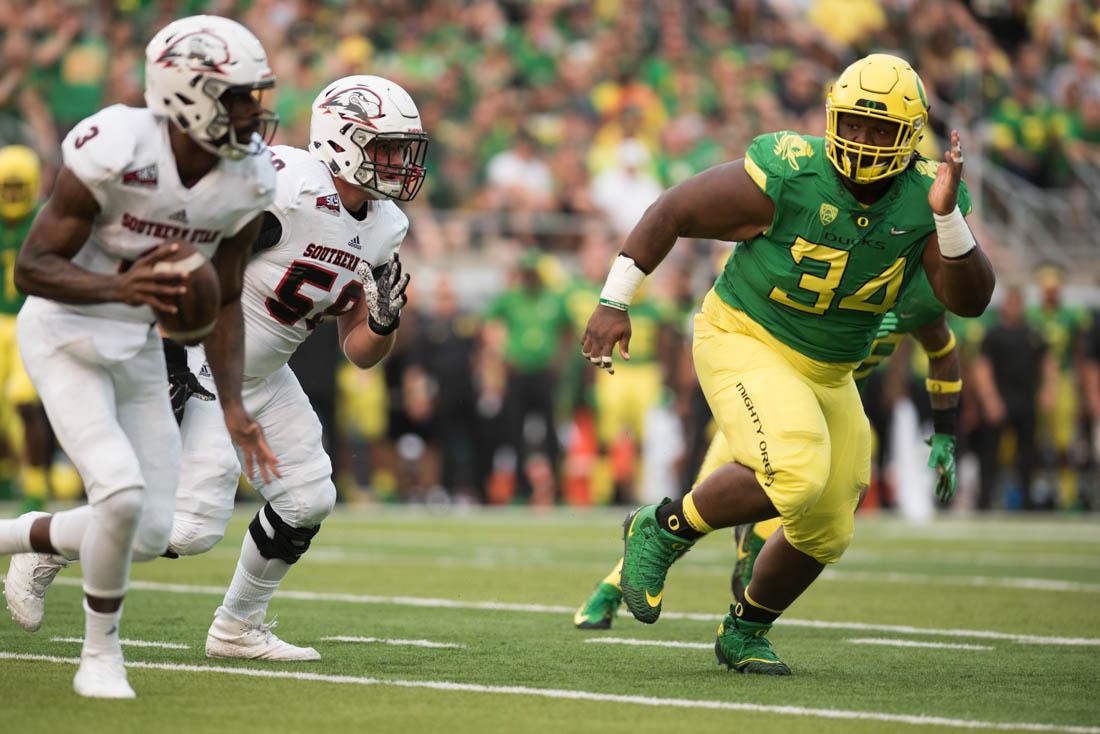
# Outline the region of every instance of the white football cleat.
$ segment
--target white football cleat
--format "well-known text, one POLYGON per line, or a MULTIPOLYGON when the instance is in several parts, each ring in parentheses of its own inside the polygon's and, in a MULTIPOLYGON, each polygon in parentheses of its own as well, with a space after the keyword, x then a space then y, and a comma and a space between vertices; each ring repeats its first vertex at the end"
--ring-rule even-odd
POLYGON ((48 588, 60 570, 70 565, 68 561, 59 555, 39 553, 20 553, 12 556, 4 585, 4 595, 12 618, 24 629, 29 632, 36 632, 41 625, 44 614, 44 597, 48 588))
POLYGON ((86 653, 82 655, 80 665, 73 681, 73 689, 80 696, 91 698, 118 699, 133 699, 137 696, 129 684, 122 656, 98 655, 86 653))
POLYGON ((268 624, 242 621, 219 610, 209 630, 205 648, 206 656, 212 658, 246 659, 253 660, 257 659, 279 661, 320 661, 320 654, 312 647, 298 647, 282 640, 271 631, 276 625, 275 620, 268 624))

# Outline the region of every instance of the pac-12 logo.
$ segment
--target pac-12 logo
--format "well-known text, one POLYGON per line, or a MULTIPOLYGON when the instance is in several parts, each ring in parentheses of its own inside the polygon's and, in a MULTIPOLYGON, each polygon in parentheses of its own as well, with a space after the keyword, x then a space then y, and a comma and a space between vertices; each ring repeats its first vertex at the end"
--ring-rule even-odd
POLYGON ((322 109, 333 113, 343 120, 371 127, 376 127, 372 121, 383 116, 381 99, 377 93, 363 85, 337 90, 328 96, 326 100, 319 105, 322 109))
POLYGON ((218 73, 225 73, 221 67, 231 61, 227 43, 212 32, 204 29, 179 36, 173 40, 157 59, 157 62, 169 66, 183 66, 196 71, 208 71, 218 73))

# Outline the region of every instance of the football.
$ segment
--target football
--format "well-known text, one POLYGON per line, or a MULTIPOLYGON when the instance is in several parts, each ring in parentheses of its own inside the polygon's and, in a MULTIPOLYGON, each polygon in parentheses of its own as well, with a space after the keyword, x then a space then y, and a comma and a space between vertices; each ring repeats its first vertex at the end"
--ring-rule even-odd
POLYGON ((186 345, 197 345, 214 329, 221 304, 220 286, 217 273, 210 261, 191 243, 179 242, 178 250, 172 255, 154 266, 154 271, 177 273, 183 276, 188 291, 174 298, 178 310, 175 314, 157 311, 158 321, 163 336, 186 345))

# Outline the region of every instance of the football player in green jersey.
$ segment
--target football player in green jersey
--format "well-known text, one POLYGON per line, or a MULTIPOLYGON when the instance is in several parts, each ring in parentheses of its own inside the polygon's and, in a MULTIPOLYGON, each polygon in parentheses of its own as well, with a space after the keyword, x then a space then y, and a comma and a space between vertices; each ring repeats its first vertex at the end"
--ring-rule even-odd
MULTIPOLYGON (((956 337, 946 322, 944 307, 936 298, 923 272, 919 272, 906 289, 894 309, 885 315, 867 358, 855 369, 853 376, 861 393, 868 377, 892 355, 906 335, 912 334, 921 345, 929 359, 928 377, 926 383, 932 408, 934 435, 929 439, 930 451, 928 465, 937 471, 936 495, 943 502, 953 497, 956 486, 955 448, 959 403, 962 385, 956 337)), ((731 580, 734 600, 743 598, 744 589, 749 585, 755 560, 767 539, 781 527, 781 518, 777 517, 735 527, 736 562, 731 580)), ((574 625, 579 629, 610 629, 622 599, 620 581, 621 559, 574 615, 574 625)))
POLYGON ((668 568, 702 536, 714 530, 781 516, 783 529, 769 538, 756 561, 751 583, 719 627, 715 648, 719 663, 740 672, 790 674, 765 636, 775 620, 813 581, 828 563, 837 562, 852 539, 854 510, 870 479, 871 434, 851 372, 866 356, 883 316, 922 267, 938 300, 958 315, 977 316, 987 307, 996 277, 965 221, 971 203, 961 179, 963 156, 958 133, 953 130, 941 164, 919 158, 914 151, 928 121, 927 99, 920 79, 904 59, 875 53, 848 66, 829 90, 825 138, 781 132, 755 138, 744 159, 714 167, 666 191, 648 210, 630 234, 609 275, 582 341, 582 354, 610 372, 614 345, 629 359, 630 320, 627 312, 635 291, 681 236, 740 241, 694 320, 693 355, 698 379, 720 430, 700 472, 706 477, 681 499, 638 508, 624 522, 624 559, 621 576, 625 604, 637 619, 651 624, 659 618, 668 568))
POLYGON ((15 320, 25 296, 15 287, 14 268, 16 258, 40 206, 39 193, 41 174, 38 156, 29 148, 18 144, 0 148, 0 272, 2 279, 0 286, 0 400, 6 420, 8 410, 14 408, 23 424, 23 444, 19 472, 19 484, 24 498, 19 514, 42 509, 48 493, 49 429, 33 386, 23 367, 16 339, 15 320))

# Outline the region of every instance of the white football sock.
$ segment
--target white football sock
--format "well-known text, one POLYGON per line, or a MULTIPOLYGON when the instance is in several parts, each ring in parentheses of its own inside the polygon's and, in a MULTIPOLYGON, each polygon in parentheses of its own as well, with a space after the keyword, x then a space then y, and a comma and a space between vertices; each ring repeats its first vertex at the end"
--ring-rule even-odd
POLYGON ((47 517, 49 513, 39 512, 32 512, 13 519, 0 520, 0 554, 12 554, 34 552, 30 540, 30 531, 34 521, 41 517, 47 517))
MULTIPOLYGON (((225 611, 238 619, 252 623, 263 622, 270 601, 282 580, 290 569, 290 565, 279 559, 267 559, 262 556, 250 532, 246 530, 241 553, 233 578, 224 598, 222 607, 218 611, 225 611)), ((259 515, 265 531, 270 538, 275 534, 261 511, 259 515)))
POLYGON ((120 642, 119 624, 122 612, 121 606, 116 612, 103 613, 92 610, 85 598, 84 602, 85 620, 85 635, 82 653, 106 657, 122 657, 122 652, 120 642))
POLYGON ((142 491, 136 488, 116 492, 92 506, 91 519, 85 529, 80 549, 80 556, 83 566, 84 590, 87 595, 108 599, 122 597, 126 592, 132 552, 132 544, 142 510, 142 491))

